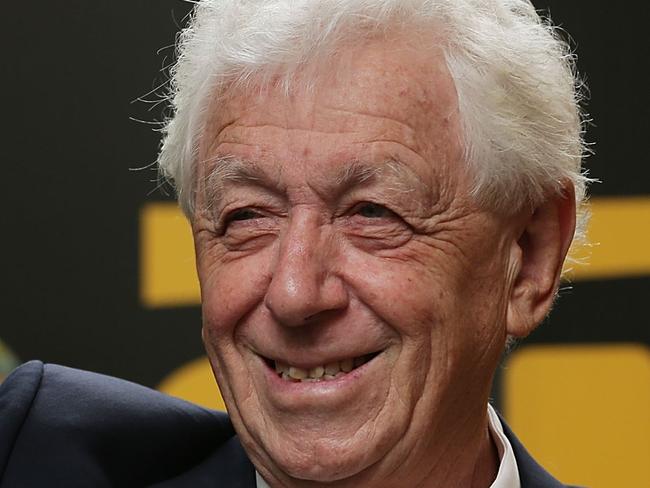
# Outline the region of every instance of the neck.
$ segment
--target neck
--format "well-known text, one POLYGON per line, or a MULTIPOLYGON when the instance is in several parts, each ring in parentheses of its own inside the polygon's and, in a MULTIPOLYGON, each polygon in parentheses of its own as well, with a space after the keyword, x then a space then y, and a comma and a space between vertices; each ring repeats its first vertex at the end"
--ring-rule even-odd
POLYGON ((485 433, 485 439, 479 452, 472 479, 471 488, 485 488, 490 487, 497 476, 500 463, 498 449, 488 428, 485 433))
POLYGON ((496 478, 500 462, 499 453, 488 426, 487 414, 479 426, 458 436, 453 444, 456 449, 449 449, 444 456, 440 456, 441 462, 437 464, 419 486, 423 488, 435 487, 456 488, 489 488, 496 478))

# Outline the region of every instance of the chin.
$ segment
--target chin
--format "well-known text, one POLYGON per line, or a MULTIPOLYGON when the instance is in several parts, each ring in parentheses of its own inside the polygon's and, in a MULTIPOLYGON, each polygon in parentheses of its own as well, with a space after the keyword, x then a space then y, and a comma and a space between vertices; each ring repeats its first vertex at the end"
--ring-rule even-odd
MULTIPOLYGON (((348 460, 326 460, 324 463, 323 460, 311 460, 304 463, 292 463, 288 465, 281 465, 282 470, 293 478, 302 480, 326 483, 338 481, 352 477, 362 471, 361 467, 349 462, 348 460)), ((329 455, 336 455, 334 452, 329 455)))
POLYGON ((325 483, 337 481, 352 477, 367 468, 372 462, 368 457, 367 447, 347 445, 343 446, 338 446, 323 441, 312 443, 303 441, 298 445, 286 445, 274 447, 270 453, 276 463, 281 470, 292 478, 325 483))

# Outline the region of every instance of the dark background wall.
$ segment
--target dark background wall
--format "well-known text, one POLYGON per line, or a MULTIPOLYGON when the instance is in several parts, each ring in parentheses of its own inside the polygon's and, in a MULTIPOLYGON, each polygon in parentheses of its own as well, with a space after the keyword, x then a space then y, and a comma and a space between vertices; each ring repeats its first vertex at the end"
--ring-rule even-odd
POLYGON ((64 2, 8 2, 2 7, 5 31, 10 42, 3 55, 4 115, 3 119, 5 174, 2 212, 5 248, 3 315, 0 337, 21 360, 36 358, 112 374, 153 385, 176 364, 200 353, 198 309, 145 311, 138 302, 138 210, 145 200, 167 198, 156 189, 156 169, 132 170, 150 165, 155 159, 159 138, 151 126, 131 120, 160 120, 161 110, 135 100, 165 80, 160 71, 172 56, 175 33, 191 5, 175 0, 82 1, 72 0, 64 2))
MULTIPOLYGON (((153 166, 159 141, 153 126, 132 120, 159 121, 162 107, 135 101, 165 80, 160 69, 170 62, 175 34, 192 5, 176 0, 5 2, 1 9, 5 39, 2 61, 3 206, 2 217, 4 260, 0 338, 21 361, 35 358, 116 375, 153 386, 178 365, 201 355, 199 307, 144 309, 138 297, 138 212, 145 201, 169 199, 160 191, 153 166)), ((587 161, 591 175, 604 183, 592 186, 592 195, 650 195, 650 167, 644 146, 648 131, 649 45, 646 38, 650 8, 643 2, 630 15, 627 4, 589 0, 535 1, 537 8, 550 7, 553 19, 572 35, 591 94, 589 110, 594 121, 587 135, 597 153, 587 161)), ((609 280, 576 282, 562 297, 548 324, 539 329, 527 343, 620 341, 648 343, 650 339, 646 310, 650 276, 618 277, 609 280)))

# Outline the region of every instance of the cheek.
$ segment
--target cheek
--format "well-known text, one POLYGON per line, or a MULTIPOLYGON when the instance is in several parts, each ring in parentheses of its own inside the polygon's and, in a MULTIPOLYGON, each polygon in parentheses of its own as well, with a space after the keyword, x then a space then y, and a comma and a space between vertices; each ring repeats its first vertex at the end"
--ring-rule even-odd
POLYGON ((197 250, 197 270, 201 287, 203 328, 202 333, 205 346, 222 394, 231 414, 238 417, 241 410, 246 410, 249 403, 255 404, 255 392, 243 353, 242 343, 238 338, 240 326, 264 299, 264 294, 269 281, 268 272, 268 256, 263 252, 252 254, 235 259, 225 259, 216 246, 211 248, 197 250))
POLYGON ((502 335, 502 316, 505 311, 505 273, 501 261, 495 258, 494 250, 483 247, 492 259, 486 259, 479 256, 457 255, 443 250, 442 246, 435 248, 421 244, 416 244, 401 256, 381 257, 364 253, 351 253, 345 268, 350 271, 345 279, 353 286, 358 297, 399 335, 405 353, 421 366, 427 364, 439 372, 453 369, 464 370, 458 363, 474 364, 477 357, 493 358, 503 346, 498 343, 502 335))
POLYGON ((225 259, 216 252, 208 252, 198 253, 197 268, 201 289, 201 295, 204 323, 204 327, 209 328, 212 333, 221 336, 225 334, 232 334, 241 320, 264 299, 264 294, 270 280, 269 271, 269 263, 270 249, 265 251, 240 257, 225 259))
POLYGON ((402 337, 429 335, 432 327, 444 319, 454 295, 452 288, 456 285, 449 279, 450 270, 440 269, 435 260, 428 256, 426 260, 415 259, 411 254, 402 251, 384 255, 371 254, 357 251, 349 251, 346 263, 345 281, 354 289, 354 293, 380 318, 398 331, 402 337))

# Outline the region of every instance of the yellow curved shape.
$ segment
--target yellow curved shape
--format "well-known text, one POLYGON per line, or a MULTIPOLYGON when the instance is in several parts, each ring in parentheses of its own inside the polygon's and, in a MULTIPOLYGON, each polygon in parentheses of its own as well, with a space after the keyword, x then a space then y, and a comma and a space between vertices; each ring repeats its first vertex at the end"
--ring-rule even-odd
POLYGON ((209 361, 206 357, 202 357, 185 364, 172 372, 158 385, 158 390, 165 393, 211 409, 226 411, 226 407, 212 372, 209 361))

